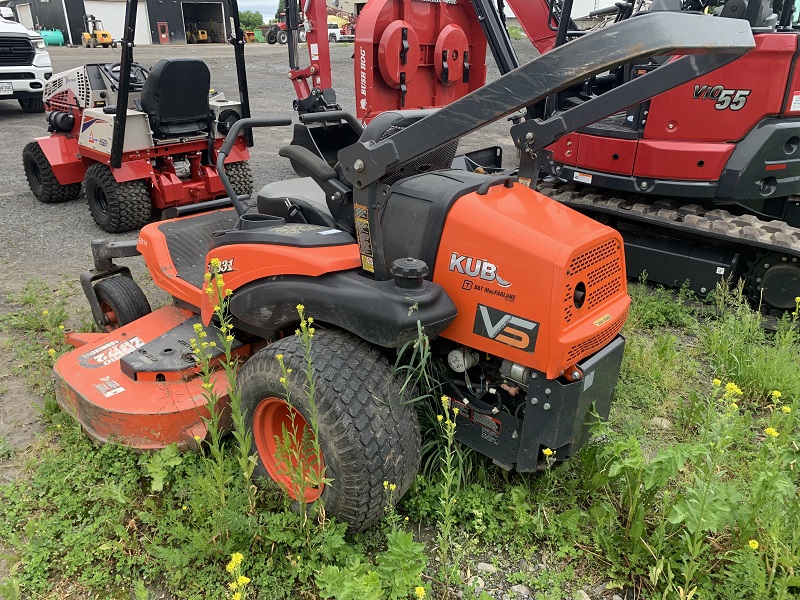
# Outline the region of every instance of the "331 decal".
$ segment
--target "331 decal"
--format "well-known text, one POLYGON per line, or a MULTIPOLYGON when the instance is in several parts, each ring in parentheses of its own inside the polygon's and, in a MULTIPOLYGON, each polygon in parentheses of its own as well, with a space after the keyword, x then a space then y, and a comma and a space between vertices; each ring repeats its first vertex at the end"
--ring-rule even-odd
POLYGON ((748 96, 751 94, 751 90, 745 90, 727 89, 720 85, 715 86, 703 85, 694 85, 694 99, 708 99, 716 101, 714 107, 717 110, 722 110, 729 109, 732 111, 740 111, 746 104, 748 96))

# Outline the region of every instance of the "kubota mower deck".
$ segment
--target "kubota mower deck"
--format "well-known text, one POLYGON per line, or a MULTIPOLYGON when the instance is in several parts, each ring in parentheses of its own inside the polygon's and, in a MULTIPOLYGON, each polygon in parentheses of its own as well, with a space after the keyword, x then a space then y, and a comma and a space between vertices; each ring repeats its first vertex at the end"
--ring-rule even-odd
MULTIPOLYGON (((142 449, 157 449, 175 442, 184 447, 194 443, 194 436, 205 437, 206 429, 203 419, 208 416, 202 381, 197 375, 198 368, 193 356, 190 339, 199 338, 193 327, 200 322, 200 318, 189 311, 170 306, 159 309, 129 325, 108 333, 80 335, 84 344, 59 358, 55 366, 57 399, 59 406, 80 422, 91 439, 102 442, 115 441, 142 449)), ((213 389, 222 398, 226 398, 227 390, 224 373, 216 370, 212 375, 213 389)), ((237 342, 235 346, 237 354, 246 354, 249 348, 237 342)))

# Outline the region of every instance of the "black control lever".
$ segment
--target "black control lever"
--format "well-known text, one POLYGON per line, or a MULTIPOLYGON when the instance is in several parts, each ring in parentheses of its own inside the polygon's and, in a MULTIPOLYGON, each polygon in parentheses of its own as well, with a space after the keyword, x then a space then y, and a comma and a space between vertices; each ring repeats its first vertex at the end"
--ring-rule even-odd
POLYGON ((219 176, 224 188, 230 199, 233 203, 238 215, 241 216, 245 211, 244 207, 232 185, 224 167, 224 162, 231 151, 242 128, 288 126, 292 124, 291 118, 247 118, 236 121, 230 129, 223 144, 218 153, 216 165, 219 176))

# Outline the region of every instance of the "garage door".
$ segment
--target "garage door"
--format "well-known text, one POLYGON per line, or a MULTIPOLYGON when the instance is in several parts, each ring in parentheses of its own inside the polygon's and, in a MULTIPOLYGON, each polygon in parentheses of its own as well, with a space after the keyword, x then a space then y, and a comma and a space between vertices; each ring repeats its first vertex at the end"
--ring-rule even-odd
MULTIPOLYGON (((126 4, 124 1, 112 0, 84 0, 85 9, 87 14, 91 14, 103 22, 103 26, 109 32, 113 39, 121 39, 123 35, 126 4)), ((147 7, 145 2, 140 1, 138 5, 135 38, 135 45, 148 45, 152 43, 147 7)))

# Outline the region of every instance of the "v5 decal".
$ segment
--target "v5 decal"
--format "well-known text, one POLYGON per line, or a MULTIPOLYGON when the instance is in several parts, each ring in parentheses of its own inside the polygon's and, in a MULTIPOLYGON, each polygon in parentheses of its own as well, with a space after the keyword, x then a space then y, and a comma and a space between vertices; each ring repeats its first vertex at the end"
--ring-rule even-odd
POLYGON ((477 307, 473 332, 478 335, 503 343, 527 352, 534 352, 538 331, 538 323, 480 304, 477 307))

